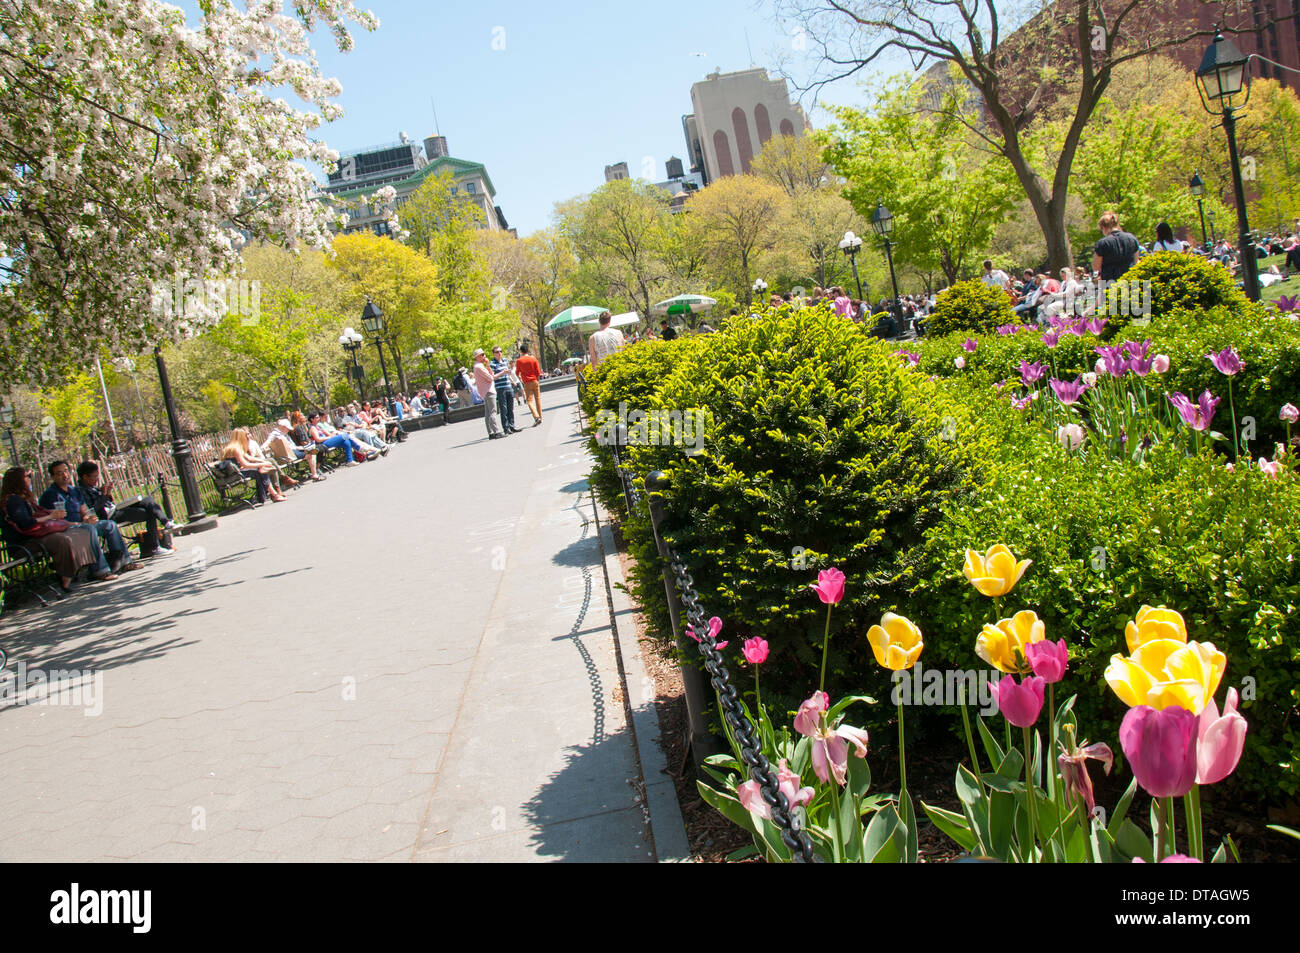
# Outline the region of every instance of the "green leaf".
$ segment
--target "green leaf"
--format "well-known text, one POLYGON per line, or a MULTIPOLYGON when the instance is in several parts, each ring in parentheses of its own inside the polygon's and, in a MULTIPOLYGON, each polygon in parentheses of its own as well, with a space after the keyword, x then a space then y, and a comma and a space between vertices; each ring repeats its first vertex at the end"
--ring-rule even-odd
POLYGON ((894 835, 901 822, 892 804, 883 807, 875 813, 864 834, 862 846, 862 856, 872 863, 883 862, 896 862, 899 855, 894 840, 894 835))
POLYGON ((1129 819, 1125 819, 1121 824, 1114 839, 1116 847, 1127 861, 1140 856, 1148 863, 1153 862, 1154 854, 1154 848, 1151 839, 1129 819))
POLYGON ((839 830, 844 849, 844 861, 852 863, 860 862, 862 858, 862 828, 855 799, 846 791, 842 791, 840 797, 839 830))
POLYGON ((983 797, 983 791, 977 778, 963 765, 958 765, 956 780, 956 792, 959 799, 962 803, 970 807, 974 807, 980 803, 983 797))
POLYGON ((1275 831, 1300 841, 1300 831, 1281 825, 1277 825, 1269 824, 1266 829, 1275 831))
POLYGON ((993 856, 1003 860, 1007 860, 1010 849, 1015 818, 1020 798, 1008 793, 993 793, 989 799, 989 827, 990 847, 993 856))
POLYGON ((842 698, 829 708, 827 715, 828 723, 834 723, 834 719, 848 708, 852 704, 856 702, 861 702, 867 704, 876 704, 876 700, 870 696, 860 695, 850 695, 842 698))
POLYGON ((964 816, 941 808, 928 805, 922 802, 923 809, 933 824, 960 846, 968 852, 973 852, 977 843, 964 816))
POLYGON ((992 765, 1001 764, 1005 756, 1002 748, 994 738, 991 732, 985 723, 986 719, 981 715, 977 713, 975 719, 987 757, 992 765))
POLYGON ((739 801, 717 791, 702 781, 697 781, 697 788, 703 800, 729 820, 751 833, 751 835, 758 836, 758 831, 754 828, 752 814, 741 805, 739 801))
POLYGON ((902 822, 906 827, 906 845, 903 856, 906 863, 916 863, 919 851, 919 835, 914 806, 909 792, 903 790, 900 794, 900 806, 902 810, 902 822))
POLYGON ((871 773, 867 759, 849 756, 848 763, 847 791, 860 799, 865 796, 870 786, 871 780, 871 773))
POLYGON ((728 854, 724 859, 728 862, 734 862, 748 859, 748 858, 761 855, 754 845, 750 844, 736 850, 728 854))
POLYGON ((1117 804, 1113 815, 1107 825, 1107 832, 1113 841, 1117 836, 1118 828, 1123 822, 1137 790, 1137 780, 1135 776, 1117 804))

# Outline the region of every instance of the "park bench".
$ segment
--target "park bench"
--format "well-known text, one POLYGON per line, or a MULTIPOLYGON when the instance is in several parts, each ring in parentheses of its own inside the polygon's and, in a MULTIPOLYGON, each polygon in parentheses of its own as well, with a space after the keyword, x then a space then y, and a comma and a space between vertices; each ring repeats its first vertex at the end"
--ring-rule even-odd
POLYGON ((53 565, 48 555, 42 549, 31 549, 18 543, 10 543, 0 538, 0 586, 7 594, 11 588, 29 591, 46 607, 50 604, 39 591, 43 588, 49 589, 57 598, 61 598, 59 592, 47 582, 41 580, 53 571, 53 565))
POLYGON ((207 471, 219 495, 223 509, 236 509, 242 505, 254 509, 259 505, 255 498, 257 493, 257 481, 246 477, 232 460, 220 460, 207 464, 207 471))

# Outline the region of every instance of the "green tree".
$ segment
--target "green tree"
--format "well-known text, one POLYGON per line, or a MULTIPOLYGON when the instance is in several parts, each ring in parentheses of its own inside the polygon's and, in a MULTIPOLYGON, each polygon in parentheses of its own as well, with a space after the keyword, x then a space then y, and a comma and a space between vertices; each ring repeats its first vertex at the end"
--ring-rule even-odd
POLYGON ((894 262, 922 271, 941 271, 950 284, 975 269, 975 263, 983 258, 996 225, 1012 205, 1017 185, 1010 165, 977 147, 977 137, 968 130, 975 106, 967 90, 957 85, 944 88, 935 104, 935 90, 924 84, 905 85, 899 80, 886 87, 873 111, 845 108, 834 110, 839 124, 828 132, 826 155, 833 169, 848 181, 844 194, 860 214, 868 220, 882 201, 893 214, 895 222, 892 236, 894 262))
POLYGON ((403 244, 367 233, 356 233, 336 238, 334 244, 335 255, 329 262, 346 281, 351 294, 344 313, 360 315, 367 296, 381 309, 387 322, 387 331, 396 365, 395 372, 402 392, 408 388, 401 355, 413 351, 426 341, 432 328, 432 314, 439 301, 437 268, 428 258, 403 244))
POLYGON ((685 214, 693 216, 693 225, 699 229, 713 274, 723 281, 748 304, 753 296, 754 269, 760 255, 772 249, 780 233, 779 223, 790 198, 782 189, 771 182, 752 175, 724 177, 698 192, 688 201, 685 214))
POLYGON ((430 336, 439 344, 447 371, 463 366, 472 367, 474 350, 482 348, 489 353, 494 345, 509 349, 515 346, 520 325, 519 314, 511 309, 497 309, 488 305, 457 302, 438 306, 432 316, 430 336))
POLYGON ((94 375, 84 372, 74 375, 65 385, 41 393, 39 399, 40 407, 49 418, 41 427, 43 439, 78 455, 87 456, 88 440, 101 416, 97 400, 97 381, 94 375), (50 421, 54 426, 51 434, 50 421))
POLYGON ((475 246, 478 233, 485 225, 485 214, 479 205, 458 191, 450 171, 445 170, 427 178, 412 194, 400 210, 401 225, 409 234, 407 244, 427 255, 435 264, 437 271, 437 287, 441 300, 449 302, 476 300, 483 294, 489 277, 475 246))
POLYGON ((664 250, 667 235, 670 197, 667 192, 639 180, 616 180, 603 185, 589 196, 561 204, 556 208, 560 231, 569 240, 580 263, 576 279, 579 286, 601 294, 602 301, 582 300, 583 305, 607 303, 611 298, 627 303, 644 315, 649 313, 651 305, 665 288, 669 275, 664 250))

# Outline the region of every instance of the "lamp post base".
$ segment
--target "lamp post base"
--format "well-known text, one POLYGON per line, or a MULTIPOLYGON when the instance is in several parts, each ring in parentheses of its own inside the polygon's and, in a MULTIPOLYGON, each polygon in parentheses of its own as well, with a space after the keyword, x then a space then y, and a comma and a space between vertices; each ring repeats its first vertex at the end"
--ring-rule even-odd
POLYGON ((198 519, 180 526, 171 532, 173 536, 187 536, 216 529, 218 525, 218 517, 206 515, 198 519))

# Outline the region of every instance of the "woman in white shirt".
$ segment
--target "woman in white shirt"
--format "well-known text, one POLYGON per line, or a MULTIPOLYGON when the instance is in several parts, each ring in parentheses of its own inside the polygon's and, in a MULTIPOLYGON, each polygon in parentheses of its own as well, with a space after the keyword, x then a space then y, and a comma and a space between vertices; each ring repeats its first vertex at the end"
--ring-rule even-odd
POLYGON ((1165 251, 1183 252, 1183 244, 1174 238, 1170 224, 1161 221, 1156 228, 1157 239, 1152 248, 1152 252, 1165 251))

